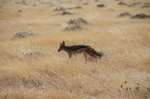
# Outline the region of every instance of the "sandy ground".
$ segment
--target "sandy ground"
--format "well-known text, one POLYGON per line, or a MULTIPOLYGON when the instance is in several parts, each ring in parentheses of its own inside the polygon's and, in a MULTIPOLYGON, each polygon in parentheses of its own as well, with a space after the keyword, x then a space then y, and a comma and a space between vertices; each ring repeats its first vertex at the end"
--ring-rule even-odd
POLYGON ((149 99, 150 97, 150 23, 150 18, 131 18, 134 16, 142 13, 150 15, 150 4, 149 0, 0 0, 0 99, 149 99), (90 46, 96 50, 105 54, 102 58, 91 61, 85 61, 85 60, 82 54, 77 55, 77 61, 74 58, 68 59, 68 54, 64 52, 58 52, 59 45, 63 40, 68 45, 84 44, 90 46), (79 28, 74 25, 68 24, 69 20, 81 18, 81 17, 88 23, 80 22, 78 24, 79 28), (98 4, 103 4, 103 7, 97 7, 98 4), (62 14, 65 12, 69 12, 71 14, 62 14))

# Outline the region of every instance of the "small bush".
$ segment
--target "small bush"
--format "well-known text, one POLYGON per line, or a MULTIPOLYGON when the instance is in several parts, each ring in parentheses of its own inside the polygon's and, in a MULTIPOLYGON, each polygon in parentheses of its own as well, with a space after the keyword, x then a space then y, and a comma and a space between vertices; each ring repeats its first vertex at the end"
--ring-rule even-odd
POLYGON ((63 11, 62 14, 63 15, 71 15, 71 13, 67 11, 63 11))
POLYGON ((65 31, 72 30, 81 30, 82 29, 80 25, 74 25, 70 26, 67 26, 65 29, 65 31))
POLYGON ((123 17, 130 16, 128 17, 133 16, 128 12, 124 12, 119 15, 117 16, 119 17, 123 17))
POLYGON ((81 18, 73 19, 72 19, 67 22, 68 24, 68 26, 64 29, 67 30, 81 30, 82 28, 80 24, 83 24, 81 23, 86 24, 87 22, 84 18, 80 17, 81 18))
POLYGON ((95 0, 95 2, 99 2, 99 0, 95 0))
POLYGON ((75 7, 66 8, 69 10, 76 9, 82 9, 82 7, 80 6, 77 6, 75 7))
POLYGON ((21 13, 22 11, 23 10, 18 10, 18 13, 21 13))
POLYGON ((54 9, 54 11, 65 11, 66 9, 62 7, 61 7, 54 9))
POLYGON ((88 5, 88 3, 84 3, 81 5, 88 5))
POLYGON ((84 18, 80 17, 80 18, 68 20, 70 21, 66 23, 70 24, 79 24, 83 23, 86 24, 87 22, 84 18))
POLYGON ((123 2, 119 2, 118 5, 122 5, 126 6, 127 4, 123 2))
POLYGON ((23 53, 25 57, 34 57, 43 56, 43 53, 39 51, 33 51, 35 52, 31 52, 23 53))
POLYGON ((74 7, 74 9, 81 9, 83 7, 79 6, 75 6, 77 7, 74 7))
POLYGON ((143 13, 139 13, 141 14, 137 14, 130 18, 144 19, 149 18, 150 18, 150 15, 145 14, 143 13))
POLYGON ((129 4, 128 7, 133 7, 137 5, 140 5, 142 3, 140 2, 134 2, 136 3, 129 4))
POLYGON ((105 7, 105 5, 103 4, 98 4, 97 7, 105 7))
POLYGON ((141 7, 145 8, 150 7, 150 2, 147 2, 141 7))
POLYGON ((18 38, 24 38, 35 35, 36 34, 32 32, 22 31, 24 32, 19 32, 15 34, 15 37, 18 38))
POLYGON ((43 86, 41 85, 43 84, 38 81, 27 79, 23 78, 20 82, 20 84, 24 86, 25 87, 31 88, 32 87, 38 87, 43 86))

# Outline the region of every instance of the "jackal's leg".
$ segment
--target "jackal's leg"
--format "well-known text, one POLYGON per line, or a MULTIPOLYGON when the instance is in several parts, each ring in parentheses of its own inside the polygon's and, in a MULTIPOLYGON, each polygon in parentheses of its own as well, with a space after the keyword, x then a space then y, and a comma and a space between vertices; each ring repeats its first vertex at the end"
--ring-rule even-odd
POLYGON ((74 59, 77 60, 77 57, 75 53, 74 55, 74 59))
POLYGON ((72 54, 68 54, 69 56, 70 59, 72 56, 72 54))
POLYGON ((84 55, 86 62, 88 59, 87 58, 87 54, 85 53, 82 54, 84 55))

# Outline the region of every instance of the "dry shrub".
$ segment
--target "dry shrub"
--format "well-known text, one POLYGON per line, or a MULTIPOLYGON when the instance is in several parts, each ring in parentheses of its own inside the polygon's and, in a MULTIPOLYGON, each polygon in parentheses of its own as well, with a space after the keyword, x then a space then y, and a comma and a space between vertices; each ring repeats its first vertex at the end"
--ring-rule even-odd
POLYGON ((84 3, 81 5, 88 5, 90 3, 84 3))
POLYGON ((25 57, 37 57, 45 55, 41 52, 39 51, 38 51, 35 51, 31 52, 23 53, 25 57))
POLYGON ((105 7, 105 5, 103 4, 98 4, 97 7, 105 7))
POLYGON ((79 24, 77 25, 84 23, 82 24, 86 24, 87 23, 86 19, 85 19, 81 17, 76 19, 71 19, 66 23, 71 24, 79 24))
POLYGON ((78 9, 82 9, 82 7, 80 6, 74 6, 76 7, 72 7, 66 8, 69 10, 78 9))
POLYGON ((27 31, 22 31, 24 32, 19 32, 15 34, 15 37, 18 38, 24 38, 32 36, 36 35, 35 34, 35 33, 27 31))
POLYGON ((68 24, 68 26, 64 29, 67 30, 81 30, 82 29, 81 24, 86 24, 88 22, 83 18, 82 17, 75 19, 71 19, 67 22, 68 24))
POLYGON ((127 4, 123 2, 119 2, 118 5, 128 6, 127 5, 127 4))
POLYGON ((130 18, 135 19, 145 19, 150 18, 150 15, 144 14, 145 13, 141 13, 137 14, 130 18))
POLYGON ((82 7, 80 6, 77 6, 73 7, 67 7, 69 8, 65 7, 67 8, 61 7, 55 8, 54 11, 62 11, 69 10, 78 9, 82 9, 82 7))
POLYGON ((124 12, 119 15, 117 16, 120 17, 131 17, 133 15, 128 12, 124 12))
POLYGON ((57 7, 59 8, 55 8, 54 11, 65 11, 67 9, 63 7, 57 7))
POLYGON ((141 2, 135 2, 133 3, 128 5, 128 7, 134 7, 134 6, 142 4, 141 2))
POLYGON ((65 28, 66 31, 71 30, 81 30, 82 29, 80 25, 70 25, 65 28))
POLYGON ((63 11, 62 14, 63 15, 70 15, 73 14, 67 11, 63 11))
POLYGON ((147 2, 141 7, 145 8, 150 7, 150 2, 147 2))

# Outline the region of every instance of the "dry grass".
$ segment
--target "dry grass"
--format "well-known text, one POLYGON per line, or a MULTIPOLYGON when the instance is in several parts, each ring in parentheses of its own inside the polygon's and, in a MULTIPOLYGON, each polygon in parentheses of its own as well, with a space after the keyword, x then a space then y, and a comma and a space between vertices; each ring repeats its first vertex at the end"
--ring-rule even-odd
POLYGON ((141 4, 131 7, 118 5, 119 0, 100 0, 96 2, 93 0, 69 0, 51 0, 50 2, 47 0, 25 0, 25 3, 20 3, 20 0, 4 0, 0 2, 0 56, 0 98, 3 99, 101 99, 109 99, 113 98, 118 99, 148 99, 150 96, 150 36, 149 32, 150 30, 150 19, 132 19, 129 17, 125 17, 117 18, 118 15, 124 12, 128 12, 134 15, 138 13, 143 13, 150 14, 150 8, 142 8, 142 5, 149 0, 123 0, 126 4, 131 4, 135 2, 141 2, 141 4), (89 45, 105 54, 100 60, 92 62, 85 62, 83 55, 78 55, 78 60, 69 59, 65 52, 58 53, 59 43, 63 41, 66 41, 67 45, 80 44, 84 44, 89 45), (70 19, 79 18, 77 17, 82 17, 87 20, 88 24, 82 24, 82 30, 64 31, 65 26, 70 19), (55 8, 61 7, 68 8, 75 7, 77 6, 82 6, 82 9, 73 9, 69 10, 74 14, 64 16, 60 14, 62 12, 54 11, 55 8), (34 33, 37 35, 28 36, 21 38, 15 37, 16 33, 22 32, 25 31, 29 31, 34 33), (102 4, 107 5, 103 8, 97 8, 97 4, 102 4), (89 5, 81 5, 85 3, 89 5))

